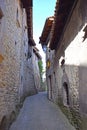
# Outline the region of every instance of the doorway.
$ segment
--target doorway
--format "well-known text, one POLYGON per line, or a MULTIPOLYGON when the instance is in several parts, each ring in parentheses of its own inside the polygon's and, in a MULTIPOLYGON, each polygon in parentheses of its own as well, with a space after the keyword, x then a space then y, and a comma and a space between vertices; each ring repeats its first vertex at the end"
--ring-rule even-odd
POLYGON ((52 99, 52 79, 50 74, 49 79, 49 98, 52 99))
POLYGON ((69 106, 69 90, 68 85, 65 81, 63 84, 63 102, 65 106, 69 106))

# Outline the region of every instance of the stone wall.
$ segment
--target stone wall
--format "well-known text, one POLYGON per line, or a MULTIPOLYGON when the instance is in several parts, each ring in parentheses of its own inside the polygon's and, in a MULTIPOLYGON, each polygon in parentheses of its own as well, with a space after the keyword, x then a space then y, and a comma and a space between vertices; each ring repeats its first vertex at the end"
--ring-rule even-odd
MULTIPOLYGON (((68 21, 64 31, 63 36, 61 40, 61 44, 63 45, 63 50, 61 50, 62 53, 60 54, 64 54, 65 64, 65 71, 68 78, 69 84, 69 96, 70 104, 73 108, 82 110, 80 111, 86 113, 87 104, 85 100, 84 100, 86 96, 87 88, 87 80, 86 76, 87 72, 87 62, 86 57, 87 53, 87 48, 86 41, 87 43, 86 34, 87 19, 87 12, 85 7, 86 1, 79 0, 76 6, 73 11, 72 15, 71 15, 69 20, 68 21), (65 52, 63 52, 64 50, 65 47, 65 52)), ((57 50, 56 53, 55 63, 57 62, 58 58, 59 50, 57 50)), ((59 73, 61 69, 61 73, 62 72, 60 76, 59 77, 61 76, 61 79, 63 75, 63 70, 60 66, 59 69, 59 73)), ((61 86, 62 82, 60 82, 61 83, 57 86, 61 86)), ((62 79, 60 80, 62 81, 62 79)))
POLYGON ((0 26, 2 26, 1 29, 0 45, 2 46, 2 50, 1 55, 2 55, 4 59, 3 60, 0 64, 0 76, 1 74, 0 81, 0 121, 2 120, 3 116, 10 115, 12 111, 15 111, 15 108, 19 101, 19 96, 21 96, 17 94, 19 94, 20 78, 20 54, 21 44, 22 36, 21 38, 22 30, 22 11, 19 5, 19 2, 14 0, 12 4, 10 0, 8 2, 7 0, 3 2, 0 3, 3 14, 3 16, 1 20, 1 24, 0 26), (20 19, 19 17, 20 23, 20 27, 17 27, 17 20, 16 18, 17 8, 19 9, 19 13, 20 19))
POLYGON ((69 88, 70 86, 69 90, 70 102, 70 104, 73 108, 76 107, 74 108, 78 110, 79 108, 79 70, 78 66, 70 65, 72 66, 66 66, 66 71, 67 75, 69 78, 68 77, 69 81, 69 88))
POLYGON ((48 91, 47 89, 48 94, 48 98, 54 102, 57 102, 58 100, 58 75, 57 74, 58 70, 58 66, 56 66, 58 65, 54 66, 54 59, 55 51, 51 51, 48 47, 47 49, 46 56, 46 63, 49 64, 47 63, 49 59, 50 64, 49 68, 46 64, 46 70, 47 68, 46 73, 47 83, 47 87, 48 91))
POLYGON ((40 75, 38 63, 39 59, 37 55, 36 55, 34 51, 33 50, 32 58, 32 62, 34 75, 35 87, 39 92, 40 86, 40 75))
MULTIPOLYGON (((64 31, 62 35, 62 39, 59 41, 62 43, 60 43, 62 47, 56 49, 54 56, 54 58, 55 59, 50 59, 52 63, 53 63, 53 67, 49 69, 47 69, 47 78, 48 90, 48 94, 49 98, 51 97, 53 101, 61 101, 65 104, 63 105, 68 105, 75 109, 76 110, 80 110, 81 113, 87 113, 87 103, 85 99, 87 94, 87 75, 87 62, 86 58, 87 52, 87 43, 86 45, 87 39, 87 10, 85 5, 87 4, 86 0, 82 1, 83 0, 79 0, 73 10, 66 24, 64 31), (65 61, 64 65, 62 66, 61 62, 62 60, 62 55, 65 61), (50 86, 50 79, 52 80, 51 83, 52 83, 50 86), (67 104, 67 100, 69 100, 68 102, 67 104)), ((50 58, 51 58, 51 51, 50 53, 50 58)), ((49 55, 48 52, 47 55, 49 55)))
MULTIPOLYGON (((28 54, 29 50, 28 40, 29 42, 27 29, 26 14, 26 10, 22 8, 22 2, 21 4, 20 0, 12 0, 14 1, 8 0, 0 0, 0 129, 6 130, 5 126, 7 122, 11 120, 11 122, 16 115, 16 114, 21 98, 23 98, 31 93, 31 89, 33 94, 37 93, 36 92, 36 89, 34 83, 34 76, 32 62, 28 54), (33 76, 32 74, 33 72, 33 76)), ((32 52, 32 47, 30 49, 32 52)))
MULTIPOLYGON (((34 71, 32 59, 33 54, 32 56, 32 51, 31 52, 32 57, 31 55, 31 58, 28 59, 27 66, 26 79, 26 88, 24 89, 26 96, 36 94, 37 92, 37 90, 35 84, 34 73, 34 71)), ((32 48, 31 47, 31 49, 32 49, 32 48)))

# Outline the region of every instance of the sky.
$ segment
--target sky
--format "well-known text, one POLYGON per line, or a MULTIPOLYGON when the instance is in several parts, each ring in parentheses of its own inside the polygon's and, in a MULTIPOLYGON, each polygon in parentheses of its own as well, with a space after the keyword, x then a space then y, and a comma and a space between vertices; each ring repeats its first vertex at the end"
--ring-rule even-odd
MULTIPOLYGON (((33 36, 37 47, 40 51, 40 53, 43 59, 42 59, 44 63, 45 61, 45 56, 44 52, 43 52, 40 44, 39 43, 39 37, 40 37, 43 30, 43 29, 45 22, 46 18, 47 18, 54 15, 54 12, 56 4, 56 0, 33 0, 33 36)), ((44 66, 45 66, 45 65, 43 62, 44 66)))

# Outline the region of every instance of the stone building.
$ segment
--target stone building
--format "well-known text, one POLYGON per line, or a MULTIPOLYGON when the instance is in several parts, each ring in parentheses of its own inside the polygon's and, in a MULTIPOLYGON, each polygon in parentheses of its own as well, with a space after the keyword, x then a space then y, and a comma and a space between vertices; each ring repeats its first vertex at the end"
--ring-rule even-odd
POLYGON ((40 57, 39 51, 36 47, 32 47, 31 52, 30 50, 31 54, 31 58, 29 58, 27 63, 27 67, 26 71, 28 71, 24 74, 26 74, 25 79, 26 77, 26 86, 25 84, 26 88, 24 88, 25 97, 26 96, 31 95, 37 93, 39 91, 40 85, 40 76, 38 64, 38 61, 41 60, 41 55, 40 57))
POLYGON ((87 4, 86 0, 70 0, 72 1, 64 0, 57 0, 55 10, 55 14, 54 21, 51 23, 50 30, 46 23, 40 38, 40 43, 42 44, 42 48, 45 44, 47 47, 47 56, 49 55, 50 60, 47 63, 48 68, 47 69, 47 77, 48 91, 48 95, 51 100, 55 102, 61 102, 66 106, 72 107, 75 111, 79 111, 81 114, 86 115, 87 113, 87 101, 85 100, 87 97, 87 70, 87 62, 86 58, 87 52, 87 25, 87 10, 86 8, 87 4), (52 59, 51 55, 53 55, 52 59))
POLYGON ((39 55, 39 50, 35 47, 33 47, 33 51, 34 55, 33 53, 33 59, 32 63, 34 71, 34 73, 35 85, 38 91, 39 91, 41 86, 40 83, 41 78, 40 75, 40 71, 38 65, 38 63, 41 59, 42 61, 42 58, 40 54, 39 55), (36 61, 36 62, 35 63, 35 61, 36 61))
POLYGON ((36 82, 34 76, 36 70, 34 68, 38 61, 37 62, 37 58, 34 62, 36 63, 34 65, 33 62, 33 55, 35 55, 33 52, 33 46, 35 46, 35 43, 33 39, 33 28, 32 23, 33 25, 32 16, 32 0, 0 0, 0 130, 7 130, 8 126, 14 119, 16 115, 16 113, 19 107, 20 102, 25 96, 33 94, 36 94, 37 92, 36 86, 38 86, 33 82, 36 82), (32 65, 33 63, 33 67, 32 65))
POLYGON ((49 48, 50 38, 50 34, 52 26, 54 20, 54 16, 50 16, 52 17, 49 17, 46 19, 44 27, 42 33, 40 37, 40 39, 39 43, 43 44, 42 45, 43 50, 46 52, 46 74, 47 88, 47 92, 48 98, 52 100, 53 96, 52 92, 53 93, 52 89, 53 91, 52 86, 53 88, 52 81, 52 77, 51 76, 53 72, 53 61, 54 57, 53 59, 54 55, 54 49, 53 51, 49 48))

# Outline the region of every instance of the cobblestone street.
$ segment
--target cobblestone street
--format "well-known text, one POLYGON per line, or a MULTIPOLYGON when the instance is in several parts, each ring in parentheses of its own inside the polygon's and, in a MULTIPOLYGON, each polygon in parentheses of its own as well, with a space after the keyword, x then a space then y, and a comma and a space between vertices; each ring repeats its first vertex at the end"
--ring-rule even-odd
POLYGON ((75 130, 70 124, 63 113, 61 111, 58 107, 59 106, 57 106, 48 100, 46 96, 46 93, 42 93, 44 92, 40 93, 36 95, 26 98, 26 99, 23 106, 17 119, 12 125, 10 129, 11 130, 75 130))

